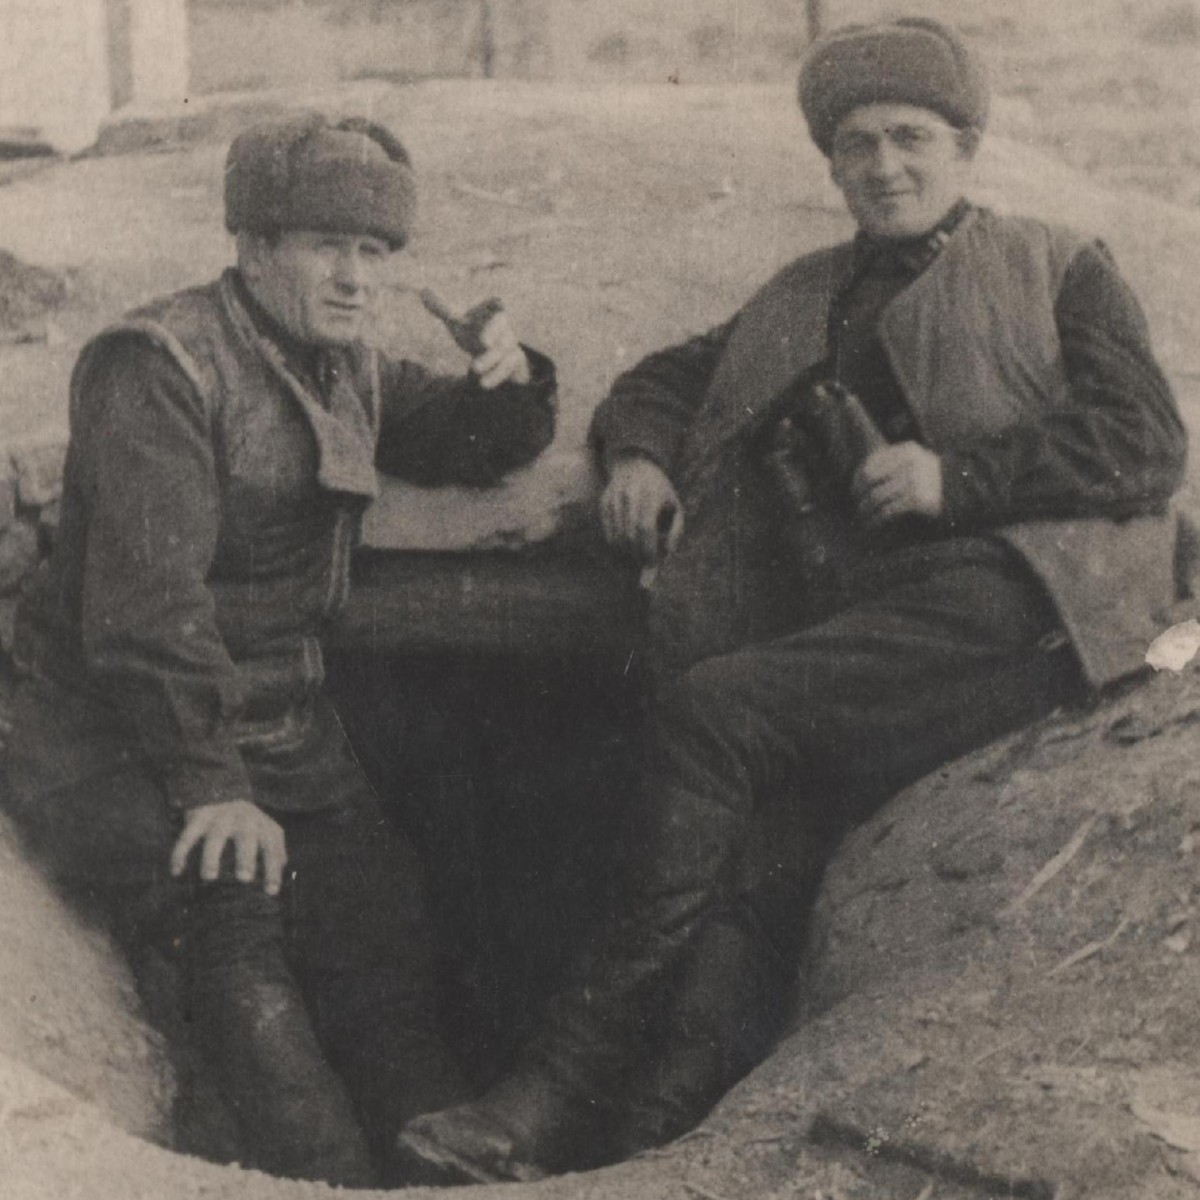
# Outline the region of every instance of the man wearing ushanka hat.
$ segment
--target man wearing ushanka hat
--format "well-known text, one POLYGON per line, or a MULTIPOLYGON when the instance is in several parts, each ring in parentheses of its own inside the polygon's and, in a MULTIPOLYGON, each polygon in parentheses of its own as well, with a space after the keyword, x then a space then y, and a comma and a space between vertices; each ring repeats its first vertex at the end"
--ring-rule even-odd
POLYGON ((417 184, 405 147, 380 124, 304 113, 247 130, 231 144, 225 174, 225 223, 236 239, 236 264, 215 281, 169 295, 127 314, 84 347, 73 375, 61 524, 53 555, 19 610, 16 654, 29 676, 19 694, 9 763, 10 807, 29 847, 71 896, 104 915, 135 962, 157 952, 180 964, 184 1012, 235 1121, 237 1137, 227 1152, 249 1167, 348 1187, 391 1181, 388 1150, 406 1117, 460 1097, 460 1079, 435 1027, 432 955, 414 850, 388 830, 323 689, 322 638, 346 598, 351 552, 379 469, 425 484, 489 485, 545 448, 554 430, 554 368, 517 342, 502 309, 481 305, 469 371, 452 379, 376 352, 366 340, 385 265, 414 229, 417 184))
POLYGON ((412 1121, 402 1147, 449 1179, 530 1178, 663 1141, 686 1130, 767 1051, 787 1022, 807 910, 839 836, 923 772, 1137 669, 1173 597, 1173 526, 1166 507, 1184 471, 1185 433, 1135 299, 1102 246, 1065 228, 976 208, 966 196, 970 165, 988 117, 988 85, 974 53, 952 29, 931 20, 903 19, 840 29, 814 45, 800 73, 799 104, 859 229, 852 240, 791 262, 723 326, 650 356, 619 378, 593 418, 593 447, 608 481, 599 508, 608 538, 656 568, 650 599, 655 677, 644 784, 628 841, 637 883, 625 916, 555 1001, 508 1077, 478 1101, 412 1121))

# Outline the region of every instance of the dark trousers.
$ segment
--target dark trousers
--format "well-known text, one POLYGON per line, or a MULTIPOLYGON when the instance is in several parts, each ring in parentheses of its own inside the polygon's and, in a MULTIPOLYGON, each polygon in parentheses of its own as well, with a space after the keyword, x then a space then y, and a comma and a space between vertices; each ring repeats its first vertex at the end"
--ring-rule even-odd
MULTIPOLYGON (((183 878, 171 879, 167 861, 183 820, 169 811, 151 777, 133 765, 55 787, 42 786, 62 766, 33 760, 27 750, 42 743, 35 722, 61 694, 52 685, 30 684, 19 704, 8 803, 27 845, 74 902, 106 918, 137 969, 163 959, 178 966, 182 1026, 192 1031, 237 1127, 242 1162, 277 1174, 365 1186, 375 1181, 394 1134, 410 1116, 461 1098, 461 1082, 437 1030, 432 949, 424 911, 420 865, 412 849, 386 826, 373 794, 337 736, 320 739, 321 754, 339 757, 314 766, 340 785, 331 790, 332 807, 309 812, 271 811, 284 830, 289 858, 281 894, 270 898, 259 884, 236 883, 227 860, 220 880, 204 884, 196 877, 197 850, 183 878)), ((281 793, 278 771, 271 782, 273 795, 281 793)))
POLYGON ((577 984, 558 997, 524 1064, 570 1094, 619 1107, 632 1068, 644 1071, 646 1032, 657 1020, 663 1054, 688 1023, 708 1023, 712 1054, 691 1104, 693 1121, 767 1049, 788 1012, 783 993, 799 955, 805 910, 832 849, 849 826, 873 813, 895 791, 945 761, 1047 713, 1082 687, 1072 650, 1050 647, 1057 620, 1039 584, 1003 545, 986 539, 972 539, 901 550, 864 565, 835 613, 811 627, 701 661, 661 687, 653 701, 647 782, 636 826, 628 838, 636 859, 634 900, 627 917, 581 972, 577 984))

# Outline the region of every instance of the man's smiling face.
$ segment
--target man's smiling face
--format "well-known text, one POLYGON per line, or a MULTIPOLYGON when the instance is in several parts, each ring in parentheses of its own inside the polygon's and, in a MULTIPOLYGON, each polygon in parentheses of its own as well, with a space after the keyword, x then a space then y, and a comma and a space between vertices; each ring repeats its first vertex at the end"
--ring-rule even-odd
POLYGON ((917 237, 933 229, 963 195, 974 147, 967 137, 932 110, 904 104, 873 104, 856 107, 841 120, 835 133, 830 156, 831 173, 861 229, 871 235, 884 238, 917 237))

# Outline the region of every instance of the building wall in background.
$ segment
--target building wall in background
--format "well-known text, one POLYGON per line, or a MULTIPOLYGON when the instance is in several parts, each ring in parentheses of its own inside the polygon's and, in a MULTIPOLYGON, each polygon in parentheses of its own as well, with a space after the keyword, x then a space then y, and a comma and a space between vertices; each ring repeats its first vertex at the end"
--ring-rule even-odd
POLYGON ((442 77, 486 77, 546 78, 552 74, 552 24, 555 0, 188 0, 192 52, 191 86, 196 94, 280 87, 326 87, 344 80, 376 78, 404 81, 442 77))
POLYGON ((48 146, 62 153, 74 153, 92 144, 104 119, 114 108, 127 103, 151 105, 183 101, 188 88, 188 32, 185 0, 4 0, 0 7, 0 142, 48 146))
POLYGON ((110 105, 106 17, 103 0, 6 0, 0 7, 0 136, 10 140, 47 143, 68 153, 91 144, 110 105))

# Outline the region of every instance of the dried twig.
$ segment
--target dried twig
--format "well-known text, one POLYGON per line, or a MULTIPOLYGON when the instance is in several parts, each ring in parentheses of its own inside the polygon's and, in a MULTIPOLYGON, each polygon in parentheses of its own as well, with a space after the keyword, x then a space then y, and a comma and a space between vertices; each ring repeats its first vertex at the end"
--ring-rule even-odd
POLYGON ((38 329, 29 328, 9 329, 0 328, 0 345, 24 345, 49 341, 49 333, 46 328, 38 329))
POLYGON ((454 180, 451 186, 461 194, 476 199, 513 208, 532 210, 542 209, 546 205, 535 202, 530 202, 509 194, 497 192, 476 186, 461 180, 454 180))
POLYGON ((725 1200, 725 1198, 699 1185, 683 1179, 682 1186, 702 1200, 725 1200))
POLYGON ((1031 899, 1061 872, 1072 860, 1082 847, 1098 821, 1098 816, 1094 814, 1085 819, 1065 846, 1048 861, 1034 877, 1025 889, 1004 911, 1004 915, 1013 915, 1025 907, 1031 899))
POLYGON ((1055 1200, 1057 1188, 1047 1180, 1030 1177, 1019 1177, 1001 1173, 966 1158, 961 1158, 938 1147, 901 1138, 873 1139, 865 1129, 824 1112, 818 1112, 809 1129, 809 1140, 819 1146, 844 1146, 863 1152, 869 1145, 871 1153, 883 1159, 915 1167, 943 1182, 1001 1194, 1023 1200, 1055 1200))
POLYGON ((1113 944, 1129 926, 1130 918, 1126 917, 1121 920, 1116 927, 1107 937, 1089 943, 1067 957, 1047 972, 1047 977, 1053 977, 1090 958, 1113 944))
POLYGON ((1016 1037, 1010 1037, 994 1044, 971 1060, 970 1065, 973 1070, 983 1062, 997 1054, 1014 1046, 1020 1039, 1016 1037))

